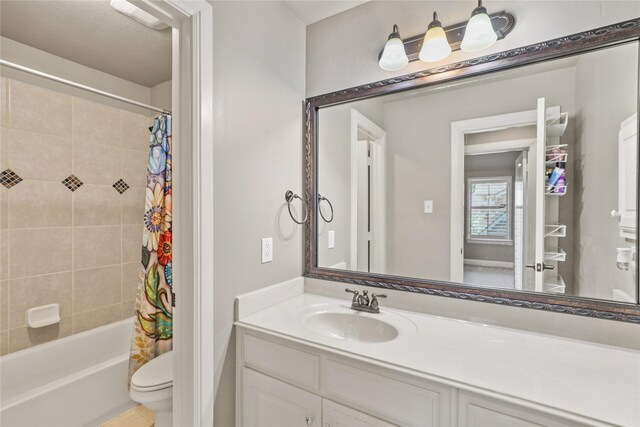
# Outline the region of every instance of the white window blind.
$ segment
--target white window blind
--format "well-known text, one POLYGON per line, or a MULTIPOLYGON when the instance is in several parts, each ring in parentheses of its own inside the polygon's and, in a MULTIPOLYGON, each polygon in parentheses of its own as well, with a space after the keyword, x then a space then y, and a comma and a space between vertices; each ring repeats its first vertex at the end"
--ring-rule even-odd
POLYGON ((511 177, 494 177, 490 178, 469 178, 468 183, 467 236, 468 240, 477 240, 489 242, 503 241, 508 242, 511 238, 511 211, 510 207, 511 195, 511 177))

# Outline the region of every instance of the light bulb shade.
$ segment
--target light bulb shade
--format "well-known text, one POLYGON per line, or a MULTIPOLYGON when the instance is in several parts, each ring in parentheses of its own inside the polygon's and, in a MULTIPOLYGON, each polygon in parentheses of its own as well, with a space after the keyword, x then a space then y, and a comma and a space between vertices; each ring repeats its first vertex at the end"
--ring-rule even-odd
POLYGON ((447 57, 451 54, 452 50, 446 37, 446 33, 441 26, 434 26, 429 28, 424 38, 421 50, 419 54, 419 60, 426 62, 437 62, 447 57))
POLYGON ((472 15, 466 26, 464 37, 461 46, 461 50, 468 52, 476 52, 487 48, 493 45, 497 40, 497 35, 494 30, 491 21, 484 8, 478 8, 472 15), (479 9, 484 9, 479 13, 475 12, 479 9))
POLYGON ((397 71, 407 66, 409 61, 406 53, 403 41, 398 37, 390 37, 385 46, 382 54, 379 60, 379 66, 386 71, 397 71))

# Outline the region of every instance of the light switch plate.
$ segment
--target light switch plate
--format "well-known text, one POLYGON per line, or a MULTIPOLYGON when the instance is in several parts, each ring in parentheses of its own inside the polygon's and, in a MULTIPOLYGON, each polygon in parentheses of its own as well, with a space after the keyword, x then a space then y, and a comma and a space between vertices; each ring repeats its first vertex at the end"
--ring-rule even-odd
POLYGON ((273 258, 273 239, 271 238, 263 238, 262 241, 262 253, 261 260, 262 264, 272 262, 273 258))
POLYGON ((424 203, 424 213, 433 213, 433 201, 431 200, 425 200, 424 203))
POLYGON ((328 249, 331 249, 335 247, 335 231, 333 230, 329 230, 328 233, 328 249))

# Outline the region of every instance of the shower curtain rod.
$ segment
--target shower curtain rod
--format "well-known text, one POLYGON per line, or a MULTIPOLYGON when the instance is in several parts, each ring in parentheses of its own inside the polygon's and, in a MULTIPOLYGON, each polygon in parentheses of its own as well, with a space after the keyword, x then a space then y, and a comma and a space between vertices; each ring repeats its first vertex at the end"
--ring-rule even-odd
POLYGON ((91 87, 39 71, 4 60, 0 59, 0 65, 4 66, 28 73, 54 81, 60 83, 104 96, 123 102, 150 110, 166 114, 171 114, 171 111, 146 104, 91 87))

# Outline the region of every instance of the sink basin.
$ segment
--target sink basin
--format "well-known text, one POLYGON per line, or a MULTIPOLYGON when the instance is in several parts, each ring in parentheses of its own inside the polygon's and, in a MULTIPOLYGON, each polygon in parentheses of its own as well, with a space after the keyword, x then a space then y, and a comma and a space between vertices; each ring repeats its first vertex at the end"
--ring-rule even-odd
POLYGON ((378 343, 390 341, 394 339, 398 336, 398 329, 387 322, 363 314, 359 312, 346 313, 342 312, 320 312, 310 316, 305 320, 304 325, 309 329, 330 337, 353 341, 371 343, 378 343))

